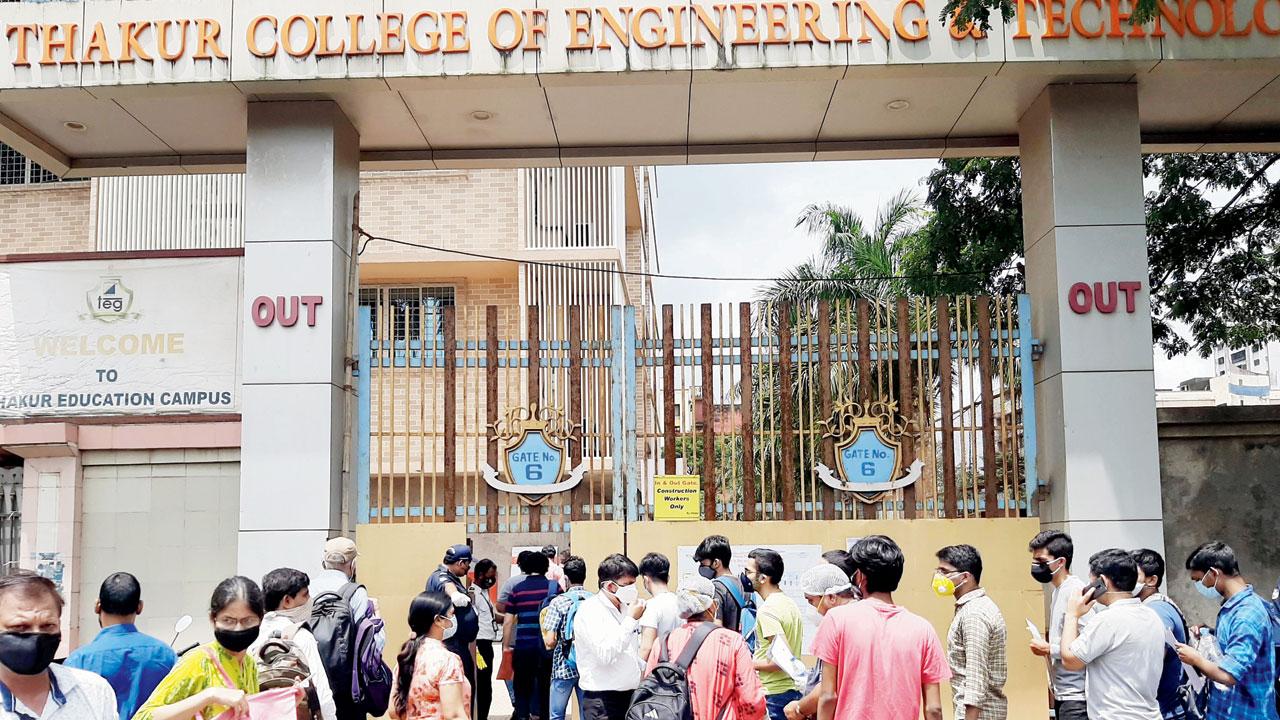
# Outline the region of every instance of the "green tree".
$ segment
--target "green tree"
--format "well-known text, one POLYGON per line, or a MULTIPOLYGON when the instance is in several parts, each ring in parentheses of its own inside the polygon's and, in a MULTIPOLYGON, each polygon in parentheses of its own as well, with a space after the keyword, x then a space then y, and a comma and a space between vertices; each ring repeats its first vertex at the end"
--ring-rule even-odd
MULTIPOLYGON (((1280 338, 1280 163, 1280 155, 1255 153, 1150 155, 1143 159, 1144 176, 1155 189, 1147 193, 1145 203, 1154 339, 1169 355, 1195 350, 1206 356, 1215 345, 1242 346, 1280 338), (1175 321, 1190 327, 1189 341, 1174 330, 1175 321)), ((904 249, 901 266, 913 294, 1014 293, 1023 288, 1021 190, 1018 160, 1012 158, 946 159, 928 176, 926 202, 932 212, 926 225, 904 249)))
POLYGON ((794 224, 821 240, 821 249, 817 256, 782 273, 781 278, 760 290, 759 298, 767 303, 789 302, 815 313, 817 301, 856 298, 887 300, 906 294, 906 284, 898 278, 904 250, 910 243, 910 238, 924 227, 926 216, 922 201, 908 190, 902 190, 884 204, 870 228, 851 208, 828 202, 808 205, 794 224))
MULTIPOLYGON (((944 23, 951 23, 953 18, 956 25, 963 28, 973 24, 988 30, 993 24, 993 13, 997 23, 1013 19, 1015 12, 1014 0, 948 0, 939 15, 939 19, 944 23)), ((1134 25, 1143 25, 1154 19, 1159 9, 1158 0, 1131 0, 1132 12, 1128 21, 1134 25)), ((1176 6, 1177 3, 1167 3, 1176 6)), ((1121 7, 1121 13, 1126 8, 1121 7)))

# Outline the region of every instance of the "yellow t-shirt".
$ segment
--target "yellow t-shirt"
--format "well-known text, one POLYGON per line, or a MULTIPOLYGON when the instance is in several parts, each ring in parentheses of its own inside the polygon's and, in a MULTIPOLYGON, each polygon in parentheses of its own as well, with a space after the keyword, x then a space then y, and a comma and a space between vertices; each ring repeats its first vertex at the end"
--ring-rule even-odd
MULTIPOLYGON (((237 659, 215 642, 192 650, 183 656, 135 715, 135 720, 152 720, 153 714, 157 709, 183 701, 209 688, 228 687, 221 671, 209 656, 209 649, 213 652, 237 688, 251 695, 260 692, 256 662, 247 652, 237 659)), ((205 720, 212 720, 229 708, 220 706, 210 706, 200 709, 205 720)))
MULTIPOLYGON (((754 656, 757 660, 770 659, 770 652, 773 642, 784 641, 797 659, 802 655, 803 631, 803 619, 798 607, 792 599, 779 591, 772 594, 758 607, 756 628, 757 644, 754 656)), ((759 676, 766 695, 774 695, 797 689, 792 677, 786 672, 781 670, 769 672, 760 671, 759 676)))

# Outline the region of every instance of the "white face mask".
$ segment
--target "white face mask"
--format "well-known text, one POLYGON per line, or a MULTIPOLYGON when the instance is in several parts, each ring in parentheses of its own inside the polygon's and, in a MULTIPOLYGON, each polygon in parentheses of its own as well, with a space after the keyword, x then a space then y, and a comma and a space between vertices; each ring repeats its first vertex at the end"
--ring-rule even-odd
POLYGON ((457 627, 457 623, 455 619, 450 617, 444 617, 443 619, 449 622, 449 626, 443 630, 443 639, 449 639, 456 633, 457 627))
POLYGON ((617 590, 613 594, 623 606, 628 606, 634 603, 638 598, 638 588, 636 584, 625 586, 617 586, 617 590))
POLYGON ((309 620, 312 612, 313 604, 309 599, 305 604, 289 609, 282 609, 277 611, 277 615, 285 618, 294 623, 302 623, 309 620))

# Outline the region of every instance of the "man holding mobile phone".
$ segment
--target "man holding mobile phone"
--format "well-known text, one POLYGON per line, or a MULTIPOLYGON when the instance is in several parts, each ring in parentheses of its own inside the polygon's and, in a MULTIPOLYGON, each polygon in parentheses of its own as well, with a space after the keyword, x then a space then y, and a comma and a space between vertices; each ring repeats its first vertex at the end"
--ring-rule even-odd
POLYGON ((1164 656, 1164 626, 1158 615, 1133 594, 1137 585, 1138 567, 1130 552, 1109 548, 1090 557, 1090 583, 1082 593, 1069 595, 1061 642, 1062 665, 1071 670, 1087 670, 1085 687, 1090 720, 1161 720, 1157 696, 1164 656), (1078 628, 1079 618, 1089 612, 1095 602, 1107 608, 1094 616, 1084 631, 1078 628))

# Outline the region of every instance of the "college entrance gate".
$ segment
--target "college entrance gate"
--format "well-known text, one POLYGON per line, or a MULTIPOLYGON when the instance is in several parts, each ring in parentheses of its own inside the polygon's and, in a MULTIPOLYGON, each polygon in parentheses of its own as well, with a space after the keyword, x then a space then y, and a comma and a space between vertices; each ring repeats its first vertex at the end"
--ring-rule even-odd
POLYGON ((702 510, 691 519, 734 521, 1007 517, 1034 515, 1036 484, 1028 297, 865 300, 798 304, 747 303, 691 306, 429 307, 382 302, 360 309, 358 522, 377 524, 459 522, 471 533, 565 532, 577 521, 654 519, 655 476, 698 475, 702 510), (820 481, 818 467, 837 468, 837 439, 827 430, 834 411, 853 403, 864 409, 891 402, 903 424, 902 469, 921 460, 919 479, 906 487, 872 495, 841 492, 820 481), (488 485, 486 468, 501 469, 502 430, 512 412, 539 410, 559 420, 567 437, 568 468, 585 468, 580 485, 533 501, 488 485))

